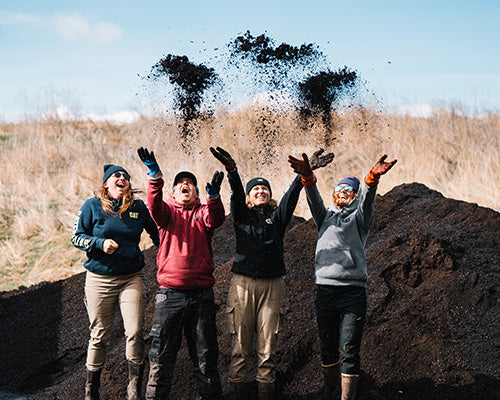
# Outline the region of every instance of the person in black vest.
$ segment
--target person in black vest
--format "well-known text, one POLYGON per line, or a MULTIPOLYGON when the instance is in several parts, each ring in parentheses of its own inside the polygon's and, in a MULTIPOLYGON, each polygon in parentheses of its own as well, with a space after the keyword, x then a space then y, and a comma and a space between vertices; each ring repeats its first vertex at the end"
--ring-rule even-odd
POLYGON ((79 212, 75 222, 71 241, 75 247, 87 252, 87 260, 83 263, 86 269, 85 296, 91 331, 87 356, 87 378, 85 390, 85 400, 99 400, 100 375, 105 361, 106 347, 115 313, 116 305, 120 307, 125 330, 126 342, 126 356, 129 368, 129 381, 127 392, 128 400, 137 400, 141 398, 141 385, 143 372, 144 350, 143 328, 144 320, 145 293, 142 269, 145 265, 144 256, 139 247, 142 231, 147 230, 155 246, 159 246, 159 237, 158 230, 144 202, 133 197, 135 192, 131 187, 129 174, 123 167, 107 163, 104 167, 103 185, 95 191, 95 197, 86 200, 79 212))

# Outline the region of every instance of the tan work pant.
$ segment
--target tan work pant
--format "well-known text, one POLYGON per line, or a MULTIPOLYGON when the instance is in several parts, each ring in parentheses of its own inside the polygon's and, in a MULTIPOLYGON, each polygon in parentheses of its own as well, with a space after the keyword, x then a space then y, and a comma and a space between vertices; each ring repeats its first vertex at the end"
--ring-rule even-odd
POLYGON ((87 370, 96 371, 103 367, 112 324, 117 304, 119 305, 125 329, 126 343, 126 359, 140 365, 144 359, 144 345, 143 330, 145 298, 145 291, 142 271, 136 273, 118 276, 102 275, 86 271, 85 291, 87 310, 90 322, 90 337, 87 358, 87 370))
POLYGON ((285 285, 282 277, 274 278, 256 278, 235 274, 232 279, 228 296, 227 315, 228 329, 232 336, 232 353, 229 374, 230 382, 242 382, 246 380, 248 360, 252 350, 253 338, 255 333, 258 360, 256 381, 266 383, 274 383, 276 374, 275 367, 275 356, 285 303, 285 285))

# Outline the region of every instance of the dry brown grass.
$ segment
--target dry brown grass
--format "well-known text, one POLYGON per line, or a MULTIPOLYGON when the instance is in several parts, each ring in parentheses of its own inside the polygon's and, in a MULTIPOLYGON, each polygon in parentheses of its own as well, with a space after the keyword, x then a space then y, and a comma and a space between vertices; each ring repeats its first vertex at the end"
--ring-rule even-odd
MULTIPOLYGON (((191 127, 195 134, 191 140, 181 140, 177 122, 166 118, 143 118, 132 124, 101 123, 77 121, 66 122, 56 119, 29 121, 0 127, 0 290, 10 290, 22 285, 28 286, 44 280, 57 280, 81 271, 85 254, 70 245, 71 230, 76 215, 84 200, 91 196, 101 181, 103 164, 111 162, 126 167, 131 174, 133 187, 146 190, 145 168, 136 155, 136 147, 143 146, 153 149, 168 183, 179 170, 189 169, 197 175, 201 186, 210 179, 213 172, 221 167, 207 149, 211 146, 220 146, 231 152, 236 161, 244 181, 258 175, 267 177, 271 181, 275 198, 279 199, 293 179, 293 173, 286 162, 287 154, 299 155, 303 152, 310 154, 325 143, 325 131, 318 119, 305 127, 293 113, 272 113, 268 110, 251 107, 232 112, 220 111, 216 117, 198 122, 191 127)), ((441 110, 429 118, 397 116, 362 109, 332 116, 334 124, 330 139, 335 138, 328 150, 335 152, 336 158, 330 166, 317 172, 320 190, 329 205, 331 187, 341 178, 347 175, 363 176, 380 155, 387 153, 390 159, 397 158, 399 163, 381 180, 379 191, 381 195, 401 183, 419 182, 439 191, 448 197, 472 202, 500 211, 500 186, 498 178, 500 163, 500 115, 492 114, 476 117, 465 116, 458 110, 441 110)), ((297 210, 298 215, 310 218, 305 198, 302 194, 297 210)), ((229 187, 224 181, 222 192, 224 203, 228 207, 229 187)), ((145 239, 142 246, 148 246, 149 242, 145 239)))

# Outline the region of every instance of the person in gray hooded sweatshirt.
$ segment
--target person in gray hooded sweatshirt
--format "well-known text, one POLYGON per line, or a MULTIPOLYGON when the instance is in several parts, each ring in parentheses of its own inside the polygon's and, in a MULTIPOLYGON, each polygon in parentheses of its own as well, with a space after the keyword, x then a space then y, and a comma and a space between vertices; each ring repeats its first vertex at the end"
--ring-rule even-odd
POLYGON ((355 399, 360 369, 360 352, 362 333, 365 321, 366 307, 367 266, 365 252, 366 240, 374 217, 376 188, 381 176, 391 169, 397 161, 385 162, 387 155, 382 156, 372 168, 361 184, 358 178, 350 176, 339 181, 333 191, 333 207, 329 209, 325 207, 316 185, 316 179, 306 154, 302 154, 302 160, 289 156, 288 161, 295 172, 301 174, 303 184, 306 188, 307 199, 318 233, 315 257, 316 294, 315 301, 316 314, 320 339, 322 367, 327 399, 337 399, 341 390, 343 400, 355 399))

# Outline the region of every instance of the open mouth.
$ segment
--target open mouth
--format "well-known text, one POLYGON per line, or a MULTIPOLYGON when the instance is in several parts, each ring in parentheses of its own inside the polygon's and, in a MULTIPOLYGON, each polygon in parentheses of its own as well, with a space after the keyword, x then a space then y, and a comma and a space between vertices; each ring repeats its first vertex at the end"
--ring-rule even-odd
POLYGON ((187 186, 185 186, 181 188, 181 193, 184 194, 189 194, 189 187, 187 186))
POLYGON ((117 187, 122 189, 126 187, 124 186, 126 186, 124 182, 117 182, 116 185, 117 187))

